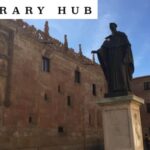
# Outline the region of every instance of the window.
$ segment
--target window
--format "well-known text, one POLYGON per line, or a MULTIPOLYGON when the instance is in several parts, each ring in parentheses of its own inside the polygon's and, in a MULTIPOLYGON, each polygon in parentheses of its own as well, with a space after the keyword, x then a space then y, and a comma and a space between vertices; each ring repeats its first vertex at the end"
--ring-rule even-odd
POLYGON ((67 96, 67 105, 70 106, 71 106, 71 96, 67 96))
POLYGON ((64 133, 64 128, 61 126, 59 126, 58 129, 58 133, 64 133))
POLYGON ((33 122, 32 116, 29 116, 28 120, 29 124, 32 124, 33 122))
POLYGON ((64 85, 60 84, 58 86, 58 93, 63 94, 63 86, 64 85))
POLYGON ((77 69, 75 72, 75 83, 80 83, 80 80, 81 76, 80 78, 81 75, 79 71, 77 69))
POLYGON ((147 109, 147 113, 150 113, 150 103, 147 103, 146 105, 147 109))
POLYGON ((58 87, 58 93, 61 93, 61 88, 59 84, 58 87))
POLYGON ((37 118, 36 114, 31 114, 33 113, 29 114, 28 119, 29 120, 27 120, 29 125, 32 126, 38 125, 37 124, 37 118))
POLYGON ((92 87, 92 92, 93 96, 96 96, 96 84, 93 84, 92 87))
POLYGON ((45 72, 49 72, 50 70, 50 59, 46 57, 42 57, 42 70, 45 72))
POLYGON ((44 100, 47 101, 48 101, 48 96, 45 92, 44 96, 44 100))
POLYGON ((144 90, 150 90, 150 82, 144 82, 144 90))

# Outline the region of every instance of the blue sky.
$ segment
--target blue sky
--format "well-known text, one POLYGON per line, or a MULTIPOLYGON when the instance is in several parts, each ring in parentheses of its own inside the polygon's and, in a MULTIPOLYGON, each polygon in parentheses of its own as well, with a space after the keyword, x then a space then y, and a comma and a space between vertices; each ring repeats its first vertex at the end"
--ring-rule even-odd
MULTIPOLYGON (((69 47, 75 49, 76 52, 78 52, 78 44, 82 43, 82 47, 84 55, 90 58, 92 57, 91 50, 95 50, 99 48, 103 42, 105 37, 110 34, 109 25, 110 22, 116 22, 118 25, 118 30, 126 33, 132 45, 133 57, 134 55, 135 68, 134 77, 150 75, 150 19, 149 21, 150 13, 150 0, 99 0, 99 16, 97 20, 49 20, 50 31, 50 35, 56 38, 62 42, 64 41, 64 34, 67 34, 68 36, 69 47)), ((33 24, 38 28, 43 30, 44 26, 45 20, 26 20, 29 24, 33 24)))

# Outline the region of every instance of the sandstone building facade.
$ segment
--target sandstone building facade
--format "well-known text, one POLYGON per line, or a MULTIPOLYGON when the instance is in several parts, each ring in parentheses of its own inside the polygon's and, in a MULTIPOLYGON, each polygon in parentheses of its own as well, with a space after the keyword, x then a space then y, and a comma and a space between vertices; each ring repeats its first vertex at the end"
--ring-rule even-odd
POLYGON ((132 87, 133 91, 137 96, 141 97, 145 100, 145 104, 141 107, 141 120, 143 131, 143 137, 146 134, 150 135, 150 76, 144 76, 142 77, 134 78, 133 82, 132 83, 132 87))
POLYGON ((0 20, 0 149, 3 150, 91 150, 99 149, 103 139, 102 130, 101 113, 100 108, 96 105, 96 101, 105 95, 105 81, 100 66, 83 56, 81 46, 79 46, 79 53, 75 53, 73 49, 68 48, 68 43, 66 34, 63 43, 53 38, 49 34, 49 29, 47 21, 45 24, 44 32, 36 29, 34 26, 30 26, 21 20, 0 20))
MULTIPOLYGON (((37 30, 34 26, 31 26, 21 20, 0 20, 0 150, 96 150, 100 150, 103 142, 103 135, 101 113, 100 107, 96 105, 96 101, 104 96, 106 89, 104 77, 99 65, 83 56, 81 45, 79 45, 79 53, 75 53, 74 50, 68 47, 67 35, 64 36, 64 44, 49 35, 49 29, 48 22, 45 23, 44 31, 37 30)), ((132 83, 133 92, 137 95, 145 99, 145 105, 141 109, 141 113, 143 132, 150 134, 150 76, 143 77, 135 78, 132 83)))

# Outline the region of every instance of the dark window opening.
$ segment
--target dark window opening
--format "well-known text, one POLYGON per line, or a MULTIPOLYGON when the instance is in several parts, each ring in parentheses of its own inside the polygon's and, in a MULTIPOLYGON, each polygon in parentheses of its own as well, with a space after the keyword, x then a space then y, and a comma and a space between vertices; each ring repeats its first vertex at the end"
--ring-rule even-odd
POLYGON ((44 96, 44 100, 47 101, 48 101, 48 96, 45 92, 44 96))
POLYGON ((144 82, 144 90, 150 90, 150 82, 144 82))
POLYGON ((147 109, 147 113, 150 113, 150 103, 147 103, 146 105, 147 109))
POLYGON ((67 96, 67 105, 70 106, 71 106, 71 96, 67 96))
POLYGON ((58 86, 58 93, 62 93, 61 90, 61 86, 59 84, 58 86))
POLYGON ((77 69, 75 72, 75 83, 80 83, 81 82, 81 78, 80 80, 81 76, 81 75, 79 71, 77 69))
POLYGON ((50 59, 46 57, 42 57, 42 70, 45 72, 49 72, 50 70, 50 59))
POLYGON ((61 126, 59 126, 58 129, 58 133, 64 133, 64 128, 61 126))
POLYGON ((31 116, 29 116, 28 121, 30 124, 33 123, 33 120, 31 116))
POLYGON ((93 84, 92 87, 92 93, 95 97, 96 95, 96 84, 93 84))

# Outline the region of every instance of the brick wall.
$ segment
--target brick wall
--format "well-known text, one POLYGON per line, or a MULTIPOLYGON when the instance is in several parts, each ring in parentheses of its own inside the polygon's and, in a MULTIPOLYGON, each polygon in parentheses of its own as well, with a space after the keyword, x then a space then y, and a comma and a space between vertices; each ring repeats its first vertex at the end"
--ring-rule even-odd
POLYGON ((147 89, 147 91, 144 87, 144 83, 146 83, 150 82, 150 76, 145 76, 143 77, 139 77, 134 79, 132 85, 133 92, 138 96, 143 98, 145 100, 145 104, 141 107, 141 118, 143 131, 143 135, 147 133, 148 134, 150 135, 150 113, 148 113, 147 108, 147 103, 150 103, 150 89, 147 89))
POLYGON ((35 150, 62 149, 97 149, 102 142, 103 138, 101 120, 101 113, 100 108, 96 106, 96 101, 102 97, 105 91, 105 84, 103 75, 99 65, 95 64, 93 65, 92 61, 84 57, 83 55, 75 53, 72 49, 66 48, 63 43, 49 36, 49 37, 45 43, 44 32, 37 30, 32 26, 30 26, 21 20, 14 21, 12 20, 0 20, 0 55, 4 54, 9 55, 9 60, 0 58, 0 68, 2 68, 0 76, 0 148, 4 150, 9 149, 35 150), (43 71, 43 57, 50 60, 49 72, 43 71), (75 83, 75 72, 76 70, 80 72, 80 83, 75 83), (94 83, 96 86, 96 97, 92 92, 94 83), (9 40, 3 38, 4 32, 8 33, 9 40), (10 65, 6 71, 3 68, 3 67, 5 63, 10 65), (3 77, 4 72, 8 73, 8 76, 3 77))

